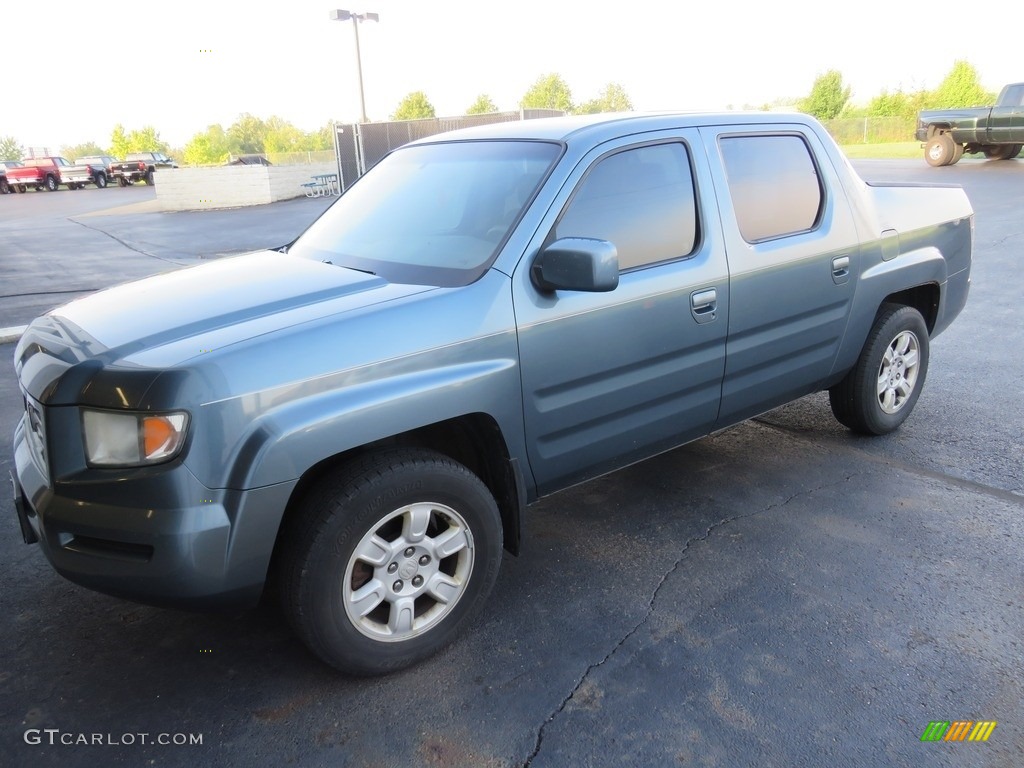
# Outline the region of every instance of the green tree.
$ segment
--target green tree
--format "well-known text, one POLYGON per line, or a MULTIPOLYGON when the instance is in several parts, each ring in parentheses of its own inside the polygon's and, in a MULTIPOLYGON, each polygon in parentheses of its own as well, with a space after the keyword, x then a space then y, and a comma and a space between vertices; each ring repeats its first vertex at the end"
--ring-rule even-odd
POLYGON ((134 129, 127 134, 128 152, 167 152, 169 148, 168 144, 160 139, 158 131, 152 126, 145 126, 140 129, 134 129))
POLYGON ((843 85, 842 76, 837 70, 830 70, 816 78, 809 95, 800 101, 798 106, 801 111, 811 115, 820 120, 828 120, 836 118, 841 114, 849 99, 851 91, 850 87, 843 85))
POLYGON ((103 155, 107 152, 94 142, 87 142, 76 145, 70 145, 62 146, 60 151, 62 156, 69 160, 73 161, 77 158, 86 156, 99 155, 103 155))
POLYGON ((23 149, 19 142, 12 136, 0 137, 0 160, 20 160, 24 155, 23 149))
POLYGON ((551 73, 539 77, 523 96, 520 103, 521 108, 533 108, 556 109, 570 114, 574 110, 571 91, 567 83, 557 73, 551 73))
POLYGON ((237 155, 244 154, 254 154, 266 152, 265 146, 267 131, 267 125, 263 120, 248 113, 244 113, 229 127, 228 132, 230 152, 237 155))
POLYGON ((265 121, 266 131, 264 146, 264 152, 292 152, 305 151, 308 147, 307 135, 285 119, 276 116, 272 116, 265 121))
POLYGON ((334 150, 334 137, 333 139, 334 126, 333 122, 328 122, 318 130, 311 133, 307 134, 307 144, 306 149, 311 151, 334 150))
POLYGON ((465 114, 469 115, 493 113, 499 111, 497 106, 487 94, 480 94, 469 108, 466 110, 465 114))
POLYGON ((616 83, 608 83, 597 97, 580 105, 577 111, 581 114, 591 114, 630 111, 634 108, 632 103, 622 86, 616 83))
POLYGON ((132 151, 128 137, 122 124, 117 123, 112 132, 109 154, 119 159, 123 159, 127 153, 132 151))
POLYGON ((995 95, 983 88, 980 82, 977 70, 965 60, 957 60, 948 74, 928 99, 931 105, 938 108, 961 107, 967 107, 994 104, 995 95))
POLYGON ((193 166, 222 164, 227 161, 229 154, 229 138, 227 133, 220 124, 209 125, 205 132, 195 134, 182 151, 181 159, 184 164, 193 166))
POLYGON ((395 112, 391 115, 391 120, 406 120, 436 117, 435 109, 423 91, 416 91, 410 93, 404 97, 397 107, 395 112))
POLYGON ((900 90, 892 93, 884 91, 870 100, 866 108, 867 117, 905 117, 914 115, 914 106, 910 96, 900 90))

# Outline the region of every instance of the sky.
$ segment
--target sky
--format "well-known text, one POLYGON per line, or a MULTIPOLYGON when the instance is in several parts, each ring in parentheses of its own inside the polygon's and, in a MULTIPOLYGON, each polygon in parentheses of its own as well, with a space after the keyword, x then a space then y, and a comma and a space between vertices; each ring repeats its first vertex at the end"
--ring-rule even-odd
MULTIPOLYGON (((975 66, 985 87, 996 92, 1006 83, 1024 80, 1024 60, 1020 55, 1019 5, 999 0, 986 4, 983 22, 964 20, 900 0, 864 0, 843 4, 801 0, 729 0, 717 5, 675 0, 584 1, 518 0, 514 3, 488 0, 365 0, 366 5, 341 5, 344 10, 379 12, 380 23, 366 22, 359 27, 367 116, 386 120, 407 93, 424 90, 439 116, 461 115, 480 93, 487 93, 500 109, 517 109, 520 98, 538 77, 555 71, 567 82, 577 103, 593 98, 610 81, 621 84, 639 111, 743 108, 808 94, 817 75, 837 68, 859 104, 886 90, 934 88, 960 58, 975 66)), ((50 149, 92 141, 107 147, 115 123, 131 130, 152 124, 172 147, 180 147, 210 124, 231 125, 241 113, 282 117, 308 132, 332 120, 349 123, 360 117, 353 22, 331 21, 329 11, 350 0, 179 0, 174 4, 125 0, 8 0, 0 17, 4 48, 4 85, 0 99, 0 137, 13 136, 25 147, 50 149), (82 44, 71 47, 58 41, 78 36, 82 44)))

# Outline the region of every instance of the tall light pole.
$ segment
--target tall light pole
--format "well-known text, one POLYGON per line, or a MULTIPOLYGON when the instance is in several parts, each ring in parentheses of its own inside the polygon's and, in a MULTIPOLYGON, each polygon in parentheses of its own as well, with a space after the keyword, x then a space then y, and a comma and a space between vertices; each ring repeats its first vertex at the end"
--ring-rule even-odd
POLYGON ((367 123, 368 119, 366 114, 359 39, 358 28, 360 22, 369 21, 379 22, 379 13, 357 13, 339 9, 330 12, 330 19, 340 21, 352 20, 355 37, 360 104, 361 108, 361 123, 367 123))

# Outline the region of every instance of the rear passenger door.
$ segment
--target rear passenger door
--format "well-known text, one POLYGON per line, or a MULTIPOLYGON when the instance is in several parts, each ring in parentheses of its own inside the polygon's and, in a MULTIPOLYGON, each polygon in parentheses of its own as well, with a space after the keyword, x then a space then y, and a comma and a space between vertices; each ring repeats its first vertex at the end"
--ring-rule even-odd
POLYGON ((513 297, 519 339, 525 425, 530 463, 540 494, 551 492, 709 433, 718 412, 729 306, 728 280, 721 234, 701 199, 700 190, 710 191, 711 181, 695 129, 622 138, 594 150, 575 167, 546 216, 513 277, 513 297), (564 237, 585 237, 611 241, 618 250, 620 273, 618 288, 610 292, 540 291, 529 278, 530 264, 544 245, 564 237))
POLYGON ((800 125, 701 128, 714 177, 730 274, 730 312, 719 429, 819 389, 831 373, 846 327, 859 271, 859 241, 849 204, 830 161, 814 131, 800 125))

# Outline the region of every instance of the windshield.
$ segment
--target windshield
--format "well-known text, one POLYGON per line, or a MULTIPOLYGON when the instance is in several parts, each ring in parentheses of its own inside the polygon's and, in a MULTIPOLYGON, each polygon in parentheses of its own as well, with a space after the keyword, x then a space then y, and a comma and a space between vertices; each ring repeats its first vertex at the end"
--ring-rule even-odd
POLYGON ((377 274, 391 282, 443 286, 466 285, 486 271, 500 244, 561 151, 559 145, 546 142, 516 141, 480 141, 419 145, 393 152, 364 176, 297 240, 289 253, 377 274))

